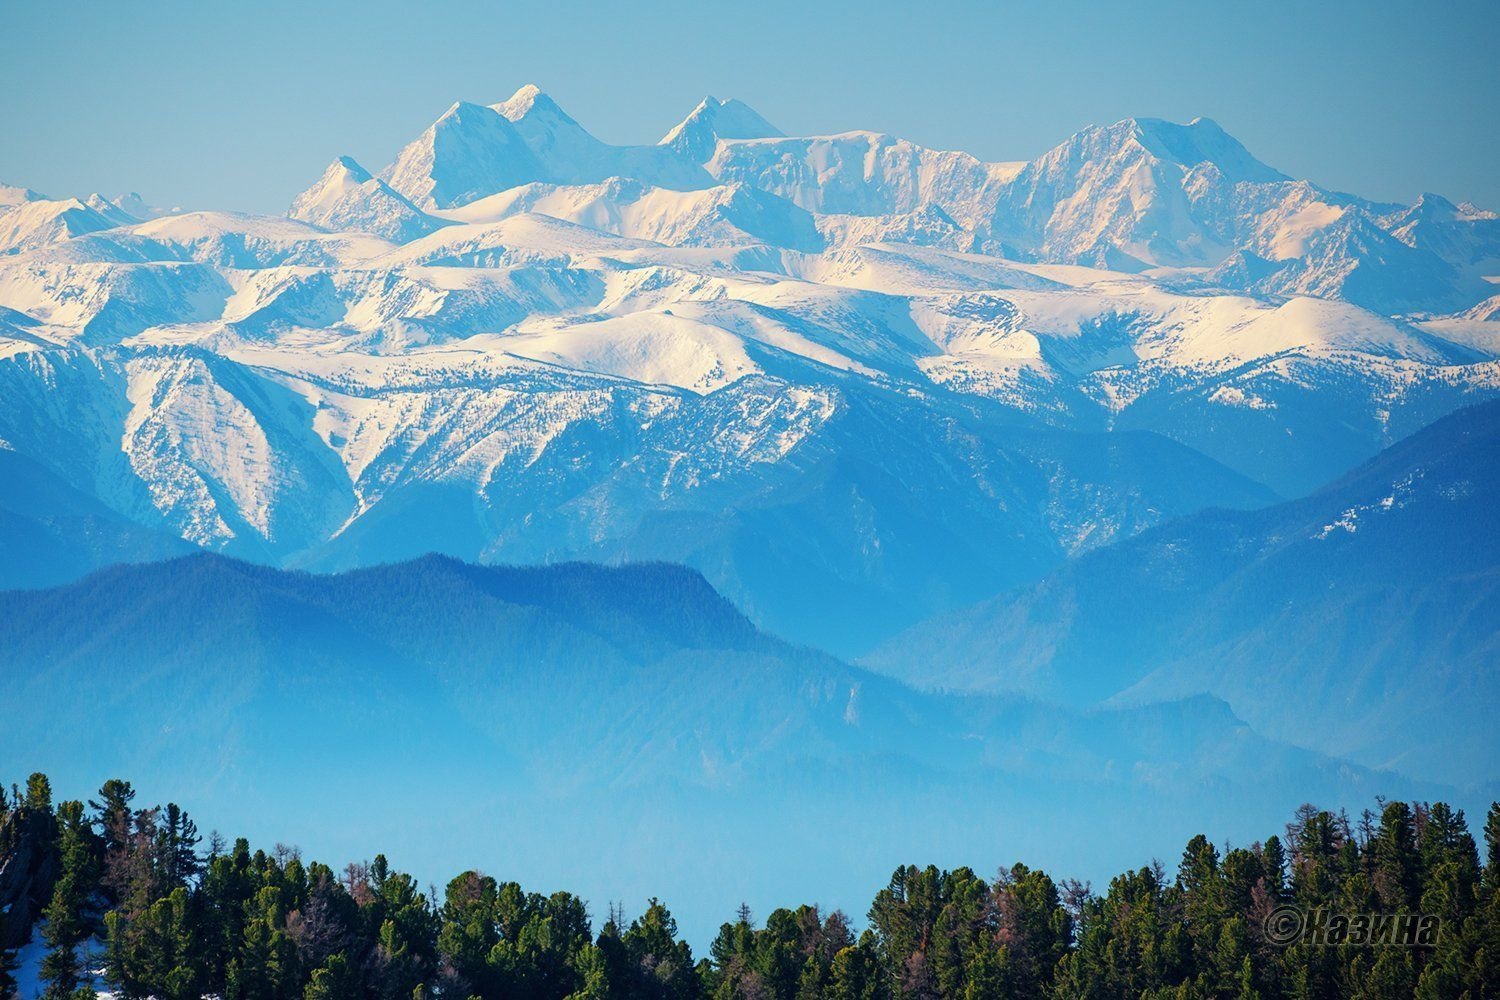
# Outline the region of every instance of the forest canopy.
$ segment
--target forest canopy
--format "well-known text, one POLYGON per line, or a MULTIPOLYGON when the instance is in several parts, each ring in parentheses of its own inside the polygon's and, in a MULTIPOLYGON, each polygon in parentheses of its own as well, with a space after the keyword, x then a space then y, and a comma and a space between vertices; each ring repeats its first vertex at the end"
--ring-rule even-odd
POLYGON ((271 852, 209 835, 176 804, 141 806, 129 781, 110 780, 88 801, 54 801, 48 777, 34 773, 23 787, 0 788, 0 997, 19 991, 17 951, 33 939, 46 949, 36 974, 46 1000, 87 1000, 106 990, 119 997, 167 1000, 420 1000, 424 997, 659 1000, 887 1000, 914 998, 1477 998, 1500 996, 1500 804, 1491 806, 1477 841, 1463 812, 1442 803, 1379 802, 1356 817, 1303 806, 1281 832, 1248 846, 1222 850, 1201 834, 1188 842, 1173 872, 1158 862, 1119 875, 1099 890, 1018 863, 988 879, 968 868, 900 867, 876 894, 860 926, 846 914, 805 904, 776 909, 760 920, 744 906, 723 924, 704 956, 695 956, 664 902, 653 898, 633 917, 613 906, 598 925, 586 902, 565 890, 544 895, 471 869, 428 891, 382 856, 336 869, 279 844, 271 852))

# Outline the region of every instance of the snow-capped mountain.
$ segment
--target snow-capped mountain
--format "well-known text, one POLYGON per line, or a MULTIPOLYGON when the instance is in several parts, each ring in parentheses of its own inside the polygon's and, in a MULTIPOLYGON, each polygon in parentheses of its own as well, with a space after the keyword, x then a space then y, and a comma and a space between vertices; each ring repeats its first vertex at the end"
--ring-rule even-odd
POLYGON ((1428 194, 1412 207, 1378 204, 1286 177, 1204 118, 1182 125, 1144 119, 1087 129, 1031 162, 991 163, 872 132, 790 138, 741 102, 708 98, 654 144, 620 147, 599 141, 535 86, 493 105, 456 103, 379 172, 340 156, 281 219, 208 212, 158 214, 142 200, 50 200, 22 188, 0 188, 0 442, 47 474, 143 529, 267 562, 336 569, 436 550, 483 561, 661 558, 691 563, 761 623, 789 636, 855 651, 924 616, 1035 578, 1070 556, 1206 506, 1253 506, 1304 493, 1460 405, 1500 394, 1497 217, 1428 194))
POLYGON ((82 235, 139 221, 96 194, 83 199, 71 198, 56 200, 44 198, 27 189, 6 187, 0 205, 0 254, 15 254, 82 235))
POLYGON ((289 217, 332 230, 364 232, 402 243, 427 235, 445 223, 423 212, 382 180, 375 178, 349 156, 341 156, 330 165, 318 184, 299 195, 292 205, 289 217))
POLYGON ((747 105, 736 99, 721 100, 709 95, 680 123, 667 132, 658 144, 671 148, 692 162, 705 163, 712 159, 719 139, 761 139, 782 137, 782 133, 747 105))

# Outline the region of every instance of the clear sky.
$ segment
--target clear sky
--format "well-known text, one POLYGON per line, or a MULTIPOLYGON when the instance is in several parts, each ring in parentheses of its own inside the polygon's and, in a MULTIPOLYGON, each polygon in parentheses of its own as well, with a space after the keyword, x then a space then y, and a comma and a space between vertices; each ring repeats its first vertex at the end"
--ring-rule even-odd
POLYGON ((0 180, 56 195, 137 190, 157 204, 278 212, 337 155, 348 153, 375 171, 457 98, 490 104, 535 81, 593 133, 611 142, 653 142, 706 94, 743 99, 790 135, 872 128, 993 160, 1029 159, 1085 125, 1134 116, 1214 118, 1265 161, 1295 176, 1374 198, 1408 201, 1426 189, 1500 210, 1500 4, 1493 0, 1417 3, 1371 0, 1322 7, 1304 3, 974 3, 658 2, 419 3, 415 2, 72 2, 3 0, 0 17, 0 180))

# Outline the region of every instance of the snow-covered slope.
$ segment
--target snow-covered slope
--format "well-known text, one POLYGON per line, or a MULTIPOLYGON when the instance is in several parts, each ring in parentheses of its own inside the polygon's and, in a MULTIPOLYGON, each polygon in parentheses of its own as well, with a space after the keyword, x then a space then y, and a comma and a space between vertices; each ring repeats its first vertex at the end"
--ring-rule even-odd
POLYGON ((508 120, 493 109, 459 101, 398 154, 397 159, 379 175, 396 192, 424 209, 461 205, 481 196, 537 179, 543 170, 508 120))
POLYGON ((821 251, 825 242, 814 217, 790 202, 761 190, 740 183, 682 192, 649 185, 639 181, 615 177, 598 184, 582 185, 529 184, 475 201, 463 207, 439 212, 444 219, 465 223, 492 222, 525 212, 550 216, 609 233, 677 246, 703 246, 766 245, 799 250, 821 251))
POLYGON ((552 98, 532 84, 519 89, 511 98, 491 107, 509 122, 540 165, 541 171, 534 180, 568 184, 598 183, 612 177, 630 177, 658 186, 679 189, 697 188, 712 182, 696 163, 669 145, 612 146, 597 139, 563 111, 552 98))
POLYGON ((436 550, 475 559, 662 558, 690 562, 761 621, 792 637, 858 650, 910 620, 1022 581, 1074 555, 1207 505, 1250 506, 1305 492, 1456 407, 1500 393, 1495 215, 1428 195, 1408 209, 1327 191, 1269 168, 1212 122, 1128 121, 1086 130, 1030 163, 991 163, 872 132, 788 138, 740 101, 707 99, 656 144, 620 147, 599 141, 536 87, 493 105, 457 103, 376 175, 341 157, 278 219, 209 211, 129 214, 100 198, 53 201, 16 187, 0 193, 0 442, 127 522, 213 548, 284 564, 342 567, 436 550))
POLYGON ((42 200, 44 196, 30 189, 20 186, 0 184, 0 208, 10 208, 29 201, 42 200))
POLYGON ((1034 247, 1044 259, 1095 264, 1119 269, 1148 264, 1187 265, 1210 263, 1221 258, 1233 239, 1234 190, 1241 184, 1255 186, 1279 183, 1290 179, 1259 162, 1212 121, 1197 119, 1185 126, 1152 119, 1129 119, 1107 127, 1088 128, 1025 167, 1005 189, 992 225, 996 234, 1021 246, 1034 247))
POLYGON ((827 137, 746 139, 720 142, 706 168, 721 182, 740 182, 781 195, 806 209, 822 213, 871 216, 912 212, 930 203, 972 228, 980 225, 997 200, 1006 180, 1015 173, 1015 165, 983 163, 967 153, 934 150, 888 135, 870 132, 850 132, 827 137))
POLYGON ((540 182, 571 184, 597 183, 612 177, 632 177, 651 184, 682 189, 706 186, 713 182, 703 169, 669 145, 611 146, 596 139, 535 86, 525 86, 506 101, 488 107, 458 101, 403 151, 380 176, 397 192, 425 210, 456 207, 521 184, 540 182))
POLYGON ((289 213, 290 217, 329 229, 370 233, 401 243, 426 235, 442 225, 441 221, 422 212, 383 181, 373 177, 350 157, 344 156, 337 159, 314 186, 297 197, 289 213))
POLYGON ((71 199, 53 200, 27 196, 34 192, 7 189, 15 200, 13 205, 5 208, 0 202, 0 254, 13 254, 136 221, 98 195, 91 195, 87 200, 71 199))
POLYGON ((705 163, 712 160, 719 139, 759 139, 779 137, 783 134, 746 104, 736 99, 720 100, 710 95, 697 105, 691 113, 660 140, 660 145, 671 147, 692 162, 705 163))

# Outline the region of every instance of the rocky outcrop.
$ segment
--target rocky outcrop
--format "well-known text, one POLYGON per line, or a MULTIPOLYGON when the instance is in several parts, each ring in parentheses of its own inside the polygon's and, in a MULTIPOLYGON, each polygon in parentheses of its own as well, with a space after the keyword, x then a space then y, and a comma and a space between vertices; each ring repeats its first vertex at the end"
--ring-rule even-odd
POLYGON ((25 944, 36 921, 51 894, 57 871, 55 819, 50 810, 21 807, 0 813, 0 948, 13 949, 25 944))

